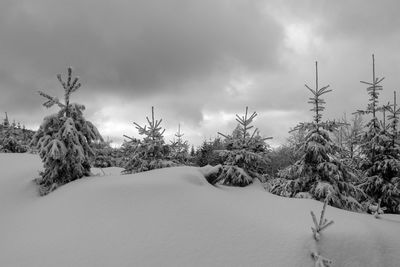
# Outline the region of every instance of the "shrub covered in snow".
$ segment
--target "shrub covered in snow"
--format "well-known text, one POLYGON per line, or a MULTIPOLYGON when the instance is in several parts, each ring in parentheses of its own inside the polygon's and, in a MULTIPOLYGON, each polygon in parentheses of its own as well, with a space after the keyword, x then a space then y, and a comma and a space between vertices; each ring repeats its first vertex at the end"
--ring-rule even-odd
POLYGON ((218 151, 224 149, 224 145, 222 141, 219 137, 218 137, 213 140, 208 141, 204 140, 200 147, 197 150, 194 157, 194 164, 201 167, 208 165, 212 165, 213 166, 224 163, 218 151))
POLYGON ((49 108, 56 104, 60 109, 57 113, 47 116, 34 136, 32 142, 39 150, 39 154, 44 164, 44 171, 40 172, 41 177, 36 180, 40 187, 40 194, 44 195, 50 192, 59 186, 83 177, 90 175, 90 162, 89 158, 94 155, 90 146, 93 141, 102 139, 96 127, 90 122, 83 117, 84 106, 76 103, 70 103, 70 95, 79 89, 81 85, 78 81, 78 77, 72 79, 72 69, 68 67, 68 73, 66 81, 62 80, 61 73, 57 77, 64 89, 64 102, 62 103, 57 97, 53 97, 39 91, 40 95, 48 100, 42 105, 49 108))
POLYGON ((110 144, 111 143, 110 141, 104 142, 100 141, 92 144, 92 148, 94 153, 94 158, 92 163, 94 167, 104 168, 117 166, 117 151, 113 148, 112 148, 110 144))
POLYGON ((29 145, 33 136, 34 132, 25 128, 25 126, 21 127, 20 123, 16 124, 15 122, 9 123, 7 112, 6 111, 4 120, 2 124, 0 124, 0 152, 7 153, 22 153, 26 152, 30 150, 30 146, 29 145))

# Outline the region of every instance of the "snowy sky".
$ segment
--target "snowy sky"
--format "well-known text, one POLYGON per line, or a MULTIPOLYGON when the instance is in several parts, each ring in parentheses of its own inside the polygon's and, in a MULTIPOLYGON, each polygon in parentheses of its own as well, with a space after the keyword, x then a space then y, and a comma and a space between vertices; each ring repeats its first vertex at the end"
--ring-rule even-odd
POLYGON ((284 141, 290 128, 300 121, 309 121, 312 115, 307 104, 308 93, 303 84, 314 85, 314 61, 319 61, 320 85, 330 84, 334 92, 326 96, 327 103, 326 118, 336 118, 365 107, 368 98, 364 86, 358 81, 371 79, 371 54, 375 52, 377 76, 385 76, 382 102, 388 102, 399 84, 400 56, 398 49, 400 42, 400 2, 395 0, 313 1, 199 0, 34 0, 1 0, 0 5, 0 112, 8 111, 10 118, 36 129, 44 116, 56 111, 44 109, 42 98, 34 92, 42 90, 62 98, 62 91, 56 79, 56 73, 65 73, 67 66, 73 66, 84 86, 72 97, 72 101, 85 104, 87 118, 96 124, 104 137, 109 137, 117 143, 123 140, 122 134, 138 136, 132 121, 142 124, 154 104, 157 117, 161 116, 169 140, 180 123, 187 139, 198 146, 205 138, 215 137, 218 131, 228 133, 235 127, 234 114, 244 112, 246 105, 258 114, 255 124, 264 136, 273 136, 276 144, 284 141))

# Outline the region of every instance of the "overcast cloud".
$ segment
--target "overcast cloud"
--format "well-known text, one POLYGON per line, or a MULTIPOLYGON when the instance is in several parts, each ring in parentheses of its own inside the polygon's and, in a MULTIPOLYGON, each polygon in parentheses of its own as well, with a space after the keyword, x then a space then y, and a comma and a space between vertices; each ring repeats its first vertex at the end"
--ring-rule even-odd
POLYGON ((119 143, 123 134, 137 136, 133 121, 143 124, 153 105, 157 116, 161 116, 169 139, 180 122, 189 142, 199 145, 205 138, 215 137, 217 131, 231 132, 235 126, 234 114, 243 112, 246 106, 258 112, 256 123, 262 135, 274 137, 274 144, 284 142, 289 129, 301 121, 310 120, 312 115, 306 102, 308 97, 304 84, 314 85, 314 62, 318 59, 321 85, 330 84, 334 92, 327 96, 326 118, 337 118, 364 107, 368 98, 363 85, 358 81, 371 79, 371 54, 375 52, 378 76, 385 76, 382 102, 387 102, 399 83, 400 56, 397 50, 400 42, 400 18, 397 13, 400 7, 399 1, 316 1, 192 0, 154 0, 150 1, 118 0, 114 1, 96 0, 34 0, 2 0, 0 4, 0 111, 8 111, 10 118, 32 127, 38 127, 44 116, 54 111, 41 107, 42 99, 34 92, 41 90, 62 97, 62 92, 56 78, 57 73, 65 73, 66 66, 73 66, 75 73, 81 77, 83 87, 71 99, 86 105, 86 117, 95 123, 103 135, 119 143))

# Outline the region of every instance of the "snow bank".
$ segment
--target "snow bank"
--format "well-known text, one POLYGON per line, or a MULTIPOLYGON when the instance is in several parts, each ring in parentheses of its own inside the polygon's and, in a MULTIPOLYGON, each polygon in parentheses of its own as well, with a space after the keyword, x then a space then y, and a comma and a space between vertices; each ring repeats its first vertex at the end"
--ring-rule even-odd
MULTIPOLYGON (((245 188, 216 187, 209 185, 197 167, 182 167, 161 169, 135 175, 119 175, 115 169, 110 170, 104 169, 105 176, 96 176, 76 181, 61 187, 47 196, 38 198, 33 180, 42 166, 37 155, 21 154, 0 154, 0 266, 52 266, 291 266, 314 266, 310 254, 315 244, 310 227, 313 225, 309 210, 319 214, 323 203, 305 199, 288 199, 269 194, 257 183, 245 188)), ((321 255, 334 260, 333 266, 400 266, 400 216, 384 215, 379 220, 370 215, 353 213, 328 207, 325 215, 336 223, 321 234, 321 255)))

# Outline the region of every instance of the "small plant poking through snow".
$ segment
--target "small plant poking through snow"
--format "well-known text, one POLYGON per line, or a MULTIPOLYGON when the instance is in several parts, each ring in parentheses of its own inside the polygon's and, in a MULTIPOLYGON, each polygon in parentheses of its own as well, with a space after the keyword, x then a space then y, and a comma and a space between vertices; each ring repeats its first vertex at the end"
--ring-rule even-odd
POLYGON ((325 200, 324 203, 323 208, 321 212, 320 219, 320 221, 318 222, 315 215, 313 211, 311 211, 311 216, 313 220, 314 224, 314 227, 311 227, 313 234, 315 240, 318 241, 320 240, 320 232, 322 231, 335 222, 331 220, 331 221, 327 222, 329 221, 325 218, 324 219, 327 204, 327 200, 325 200))
POLYGON ((326 258, 315 252, 313 252, 312 251, 311 256, 315 262, 315 267, 330 267, 332 263, 332 260, 326 258))
POLYGON ((368 209, 371 211, 373 216, 377 219, 381 218, 380 215, 384 214, 384 212, 386 209, 386 207, 381 207, 381 201, 380 199, 376 205, 372 204, 370 205, 368 209))

